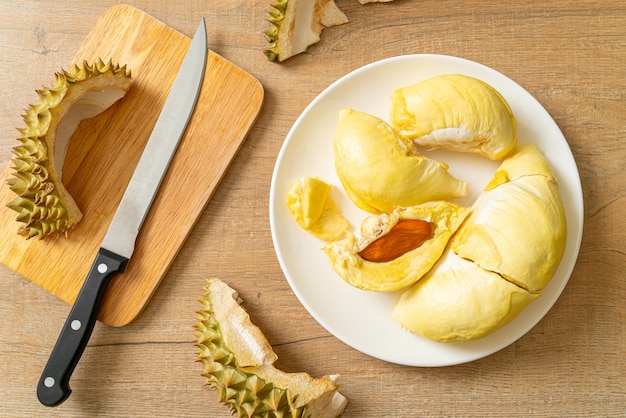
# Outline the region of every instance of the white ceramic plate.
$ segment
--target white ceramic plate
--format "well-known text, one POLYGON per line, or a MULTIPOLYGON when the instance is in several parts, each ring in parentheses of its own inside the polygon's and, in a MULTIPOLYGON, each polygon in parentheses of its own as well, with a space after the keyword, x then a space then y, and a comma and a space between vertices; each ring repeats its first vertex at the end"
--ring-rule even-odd
MULTIPOLYGON (((270 192, 270 219, 273 241, 280 264, 293 291, 312 316, 331 333, 346 344, 368 355, 394 363, 416 366, 440 366, 464 363, 487 356, 513 343, 531 329, 553 306, 567 283, 576 261, 582 236, 583 214, 582 191, 578 171, 569 146, 556 124, 539 102, 515 82, 494 70, 474 62, 454 57, 435 55, 406 55, 375 62, 354 71, 332 84, 309 105, 297 120, 286 138, 275 165, 270 192), (288 212, 285 202, 286 194, 291 181, 304 176, 315 176, 333 185, 331 196, 354 227, 358 229, 362 220, 367 214, 357 209, 344 192, 334 169, 333 140, 339 110, 349 107, 375 115, 388 121, 391 93, 397 88, 411 85, 429 77, 450 73, 459 73, 479 78, 496 88, 510 104, 516 118, 520 143, 534 143, 544 152, 551 164, 559 181, 568 224, 568 238, 564 256, 557 272, 541 296, 508 325, 481 340, 459 343, 438 343, 410 333, 392 319, 391 314, 400 293, 377 293, 357 289, 344 282, 333 270, 321 248, 325 244, 300 228, 288 212)), ((451 173, 469 183, 469 195, 456 202, 470 206, 500 164, 477 155, 439 151, 422 152, 426 155, 449 163, 451 173)))

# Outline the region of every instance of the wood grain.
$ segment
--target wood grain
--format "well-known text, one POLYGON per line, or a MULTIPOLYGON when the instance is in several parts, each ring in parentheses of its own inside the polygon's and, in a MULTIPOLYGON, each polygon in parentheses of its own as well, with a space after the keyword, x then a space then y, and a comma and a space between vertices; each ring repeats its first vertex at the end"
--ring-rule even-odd
MULTIPOLYGON (((44 240, 27 240, 16 234, 15 212, 4 206, 0 207, 0 262, 68 303, 72 303, 76 297, 138 161, 190 43, 189 39, 139 10, 128 6, 117 6, 110 9, 102 16, 78 51, 73 63, 92 62, 98 58, 128 65, 132 72, 133 84, 124 98, 102 115, 83 123, 72 137, 64 168, 64 184, 83 212, 85 218, 67 235, 44 240)), ((137 239, 135 251, 126 271, 114 278, 107 289, 98 319, 109 325, 121 326, 130 323, 142 311, 159 284, 214 191, 257 116, 262 103, 263 93, 262 87, 255 78, 212 52, 208 59, 205 78, 194 114, 137 239)), ((0 201, 10 202, 12 192, 6 186, 0 190, 0 201)), ((12 170, 10 164, 0 181, 5 182, 12 170)))
MULTIPOLYGON (((184 34, 192 35, 201 16, 206 18, 211 50, 258 78, 264 88, 264 109, 142 315, 125 327, 97 326, 70 383, 74 394, 55 410, 39 405, 34 389, 70 306, 8 268, 0 267, 0 417, 231 417, 227 407, 217 403, 215 393, 203 385, 192 342, 197 303, 206 277, 217 276, 239 291, 253 320, 265 333, 279 356, 278 366, 291 372, 306 371, 316 377, 338 372, 341 390, 349 399, 346 418, 487 417, 623 417, 626 410, 626 177, 624 173, 626 157, 626 4, 620 0, 529 1, 395 0, 389 3, 361 5, 355 0, 335 0, 351 22, 324 30, 321 41, 306 52, 279 65, 267 62, 263 56, 265 17, 269 2, 235 0, 182 2, 130 0, 126 1, 184 34), (507 75, 535 96, 554 118, 567 139, 578 165, 585 199, 585 223, 580 255, 568 284, 555 306, 531 331, 515 343, 484 359, 451 367, 414 368, 385 363, 354 350, 332 336, 301 305, 284 278, 273 249, 268 216, 269 187, 276 157, 290 128, 305 107, 331 83, 356 68, 383 58, 412 53, 434 53, 458 56, 485 64, 507 75)), ((20 121, 20 110, 35 99, 34 89, 48 82, 53 72, 68 64, 104 12, 119 2, 112 0, 36 1, 0 2, 0 163, 7 164, 20 121)))

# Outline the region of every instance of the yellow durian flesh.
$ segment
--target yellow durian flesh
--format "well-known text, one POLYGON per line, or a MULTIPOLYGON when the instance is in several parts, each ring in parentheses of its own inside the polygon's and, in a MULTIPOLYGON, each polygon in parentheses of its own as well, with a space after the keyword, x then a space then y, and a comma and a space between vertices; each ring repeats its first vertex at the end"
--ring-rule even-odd
POLYGON ((351 109, 342 109, 339 114, 338 123, 334 137, 335 169, 346 193, 357 206, 370 213, 380 213, 391 212, 398 207, 407 207, 430 201, 446 200, 464 197, 467 192, 467 184, 453 177, 448 171, 448 166, 444 163, 430 159, 418 153, 410 142, 398 134, 384 121, 378 117, 351 109))
POLYGON ((533 300, 539 296, 556 271, 564 252, 566 236, 566 220, 557 182, 547 160, 535 145, 528 144, 517 147, 502 163, 489 183, 471 208, 471 213, 448 243, 448 249, 429 273, 402 295, 393 313, 394 319, 413 332, 431 339, 445 342, 470 340, 484 337, 512 320, 533 300))
POLYGON ((407 87, 400 88, 394 91, 391 98, 390 124, 401 133, 419 145, 431 149, 441 148, 454 151, 479 153, 491 159, 501 159, 517 145, 517 137, 515 119, 508 104, 501 94, 488 84, 476 78, 458 74, 450 74, 433 77, 407 87))
POLYGON ((19 213, 17 220, 22 224, 17 232, 29 238, 37 236, 42 239, 51 234, 65 233, 82 219, 82 213, 72 197, 62 183, 62 169, 70 138, 82 120, 96 116, 121 98, 131 85, 130 71, 125 67, 97 60, 92 66, 85 61, 81 66, 75 65, 67 70, 56 73, 54 85, 37 91, 40 102, 29 107, 23 117, 27 127, 19 129, 21 136, 19 140, 21 144, 14 148, 13 167, 12 177, 7 180, 9 186, 18 196, 6 205, 19 213))
POLYGON ((565 213, 557 182, 546 159, 535 145, 527 144, 519 147, 501 164, 492 181, 482 193, 472 207, 472 213, 451 243, 451 249, 461 257, 471 260, 485 269, 498 273, 522 287, 534 292, 543 289, 555 273, 565 249, 567 231, 565 213))
POLYGON ((236 291, 219 279, 211 278, 207 282, 201 302, 202 308, 198 313, 195 331, 198 360, 204 367, 202 374, 207 380, 207 384, 217 390, 220 402, 228 404, 232 412, 240 417, 264 416, 271 417, 300 418, 304 417, 319 418, 334 418, 341 415, 347 404, 347 400, 338 390, 336 375, 315 379, 306 373, 288 373, 273 367, 277 357, 261 330, 252 323, 248 314, 241 305, 241 301, 236 291))
POLYGON ((273 62, 281 62, 293 56, 304 52, 309 46, 319 42, 321 33, 324 28, 342 24, 348 22, 347 17, 336 5, 334 0, 276 0, 271 4, 268 20, 273 26, 264 33, 270 45, 264 51, 267 58, 273 62))
POLYGON ((415 283, 432 267, 443 252, 448 241, 469 213, 469 209, 449 202, 437 201, 406 208, 399 208, 389 214, 375 215, 366 218, 362 223, 360 233, 356 235, 349 233, 345 239, 326 245, 323 249, 335 271, 348 283, 358 288, 374 291, 394 291, 415 283), (429 222, 432 228, 432 236, 416 248, 393 260, 384 262, 374 262, 363 259, 358 253, 370 243, 388 232, 400 219, 421 220, 429 222))
POLYGON ((342 215, 330 195, 331 185, 324 182, 314 177, 304 177, 293 181, 289 188, 286 199, 288 210, 301 227, 316 237, 324 241, 329 242, 339 239, 350 229, 350 224, 342 215))
POLYGON ((414 285, 402 294, 392 313, 393 318, 403 326, 414 333, 438 342, 455 342, 473 340, 484 337, 510 322, 514 318, 530 303, 538 296, 505 280, 497 274, 483 269, 470 261, 459 257, 448 249, 432 270, 414 285))

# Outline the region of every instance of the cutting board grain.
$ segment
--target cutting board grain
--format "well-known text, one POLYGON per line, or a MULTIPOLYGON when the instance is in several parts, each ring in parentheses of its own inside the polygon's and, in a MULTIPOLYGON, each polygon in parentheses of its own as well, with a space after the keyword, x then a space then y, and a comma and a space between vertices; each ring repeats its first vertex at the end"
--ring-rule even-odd
MULTIPOLYGON (((27 240, 17 234, 16 214, 4 205, 15 197, 7 187, 0 187, 0 262, 70 304, 75 300, 160 111, 190 43, 190 39, 143 12, 129 6, 114 6, 103 14, 74 57, 72 63, 93 62, 97 57, 128 65, 133 73, 133 84, 124 98, 102 114, 81 124, 72 138, 63 169, 63 182, 84 213, 84 219, 66 236, 27 240)), ((204 81, 196 109, 137 240, 135 252, 125 272, 113 279, 107 290, 99 316, 101 322, 115 326, 126 325, 139 315, 150 299, 209 200, 256 119, 263 102, 263 87, 254 77, 216 54, 210 51, 204 81)), ((0 180, 3 185, 12 171, 9 163, 0 180)))

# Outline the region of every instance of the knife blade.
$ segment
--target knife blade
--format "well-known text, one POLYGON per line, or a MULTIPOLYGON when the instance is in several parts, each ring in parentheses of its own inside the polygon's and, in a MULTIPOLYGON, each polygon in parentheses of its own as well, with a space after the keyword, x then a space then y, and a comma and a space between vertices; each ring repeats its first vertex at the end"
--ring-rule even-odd
POLYGON ((207 47, 206 24, 202 18, 142 154, 81 289, 67 318, 40 378, 37 388, 38 399, 45 406, 57 406, 71 395, 69 380, 85 349, 96 323, 99 310, 106 288, 111 278, 123 272, 134 251, 136 238, 191 117, 203 82, 207 58, 207 47))

